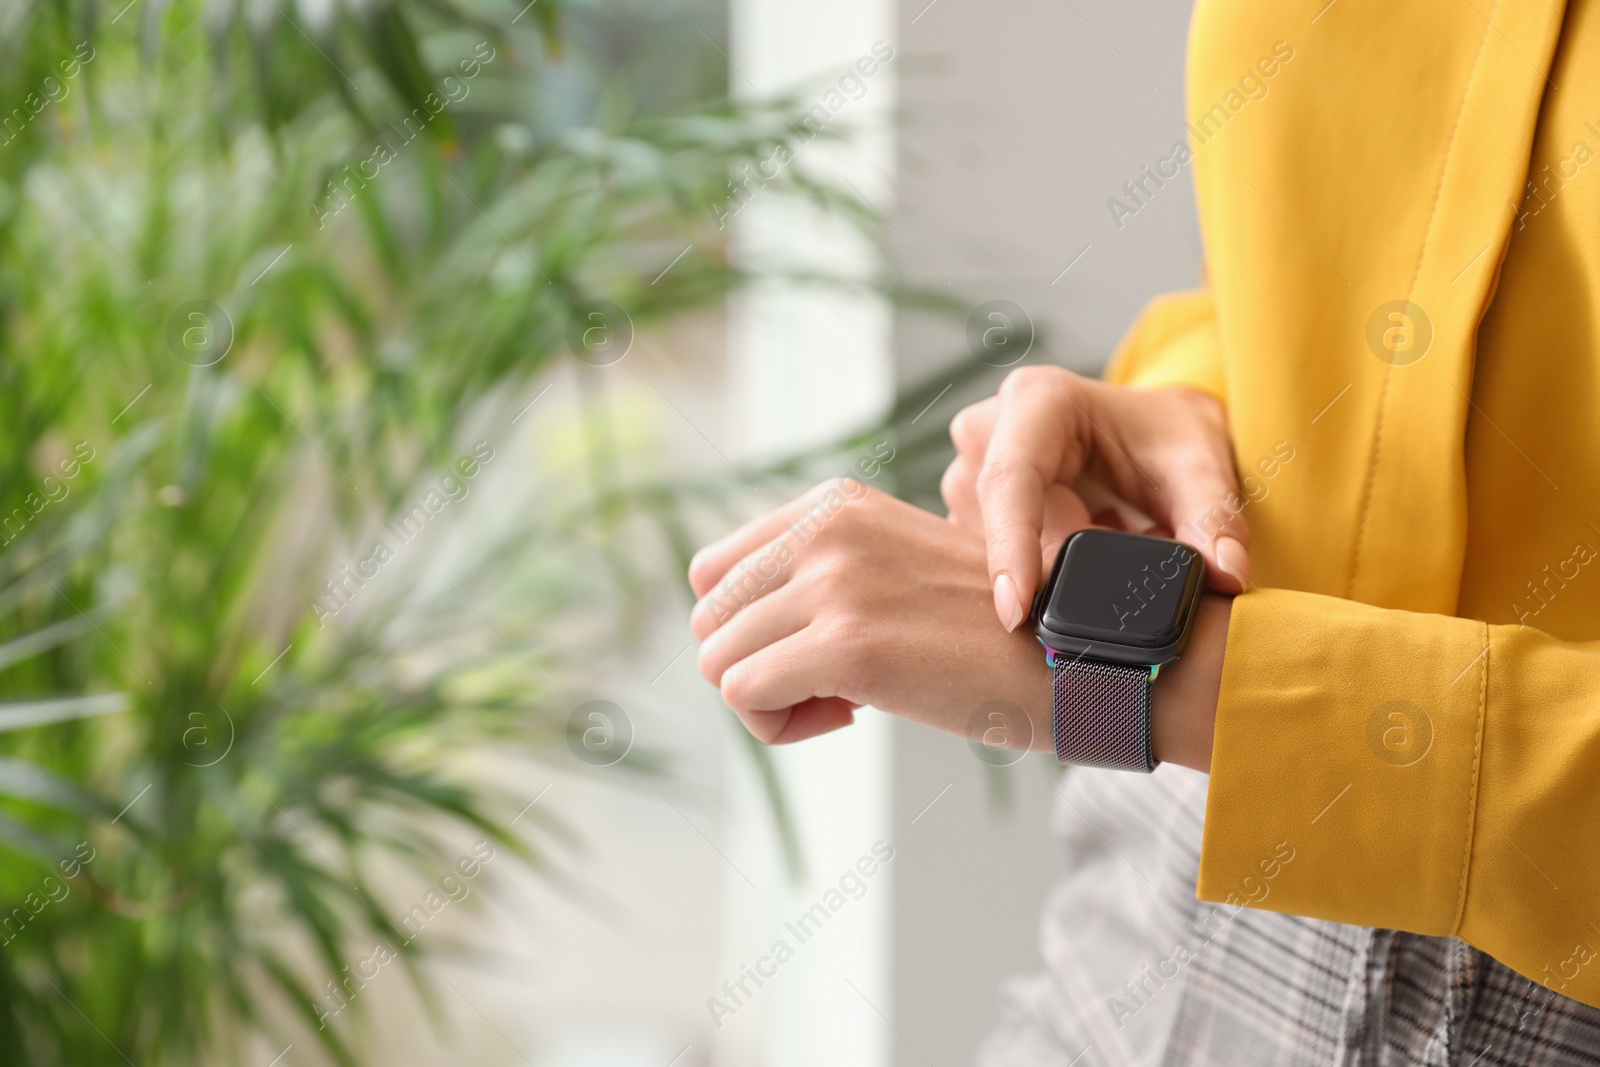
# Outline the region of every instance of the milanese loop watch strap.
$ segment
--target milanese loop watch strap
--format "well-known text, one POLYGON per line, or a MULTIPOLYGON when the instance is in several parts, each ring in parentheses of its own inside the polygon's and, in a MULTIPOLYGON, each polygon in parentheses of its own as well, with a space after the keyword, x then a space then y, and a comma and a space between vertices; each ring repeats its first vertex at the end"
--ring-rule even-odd
POLYGON ((1150 667, 1108 664, 1052 653, 1055 751, 1060 762, 1151 773, 1158 762, 1153 758, 1150 731, 1150 697, 1154 675, 1150 667))

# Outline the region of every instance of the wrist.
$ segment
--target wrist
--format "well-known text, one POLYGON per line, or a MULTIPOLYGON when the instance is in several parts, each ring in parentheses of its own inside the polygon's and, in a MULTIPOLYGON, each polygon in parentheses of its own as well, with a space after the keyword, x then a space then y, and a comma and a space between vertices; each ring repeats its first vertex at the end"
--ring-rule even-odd
POLYGON ((1232 601, 1231 597, 1206 594, 1197 609, 1188 644, 1182 659, 1162 668, 1152 692, 1151 715, 1151 742, 1155 758, 1161 762, 1174 763, 1209 773, 1217 707, 1232 601))

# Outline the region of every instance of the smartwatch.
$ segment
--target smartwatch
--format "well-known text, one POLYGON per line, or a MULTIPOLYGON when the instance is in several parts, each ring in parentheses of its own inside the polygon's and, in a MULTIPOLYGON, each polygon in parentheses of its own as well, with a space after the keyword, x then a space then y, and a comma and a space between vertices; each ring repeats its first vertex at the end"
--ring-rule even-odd
POLYGON ((1033 611, 1034 629, 1053 671, 1054 739, 1059 762, 1147 772, 1156 768, 1151 741, 1151 690, 1161 666, 1178 659, 1185 647, 1203 590, 1204 562, 1196 549, 1176 540, 1093 527, 1076 532, 1063 543, 1049 579, 1036 598, 1033 611))

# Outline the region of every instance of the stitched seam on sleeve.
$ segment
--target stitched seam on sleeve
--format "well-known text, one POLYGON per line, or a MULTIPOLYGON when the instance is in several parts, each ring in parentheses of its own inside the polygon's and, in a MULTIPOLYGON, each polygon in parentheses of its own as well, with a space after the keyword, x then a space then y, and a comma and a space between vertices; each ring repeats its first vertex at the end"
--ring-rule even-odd
MULTIPOLYGON (((1413 301, 1434 230, 1445 181, 1450 169, 1460 129, 1501 0, 1495 0, 1488 17, 1483 36, 1468 75, 1442 163, 1414 271, 1406 297, 1407 302, 1413 301)), ((1378 405, 1366 475, 1363 485, 1355 536, 1344 599, 1358 599, 1355 594, 1383 439, 1393 365, 1386 365, 1379 394, 1378 405)))
POLYGON ((1482 749, 1486 720, 1487 684, 1490 654, 1490 634, 1488 623, 1483 623, 1483 649, 1481 657, 1479 706, 1469 788, 1469 809, 1466 830, 1466 839, 1456 914, 1451 930, 1451 936, 1458 936, 1463 922, 1470 873, 1475 831, 1482 749))

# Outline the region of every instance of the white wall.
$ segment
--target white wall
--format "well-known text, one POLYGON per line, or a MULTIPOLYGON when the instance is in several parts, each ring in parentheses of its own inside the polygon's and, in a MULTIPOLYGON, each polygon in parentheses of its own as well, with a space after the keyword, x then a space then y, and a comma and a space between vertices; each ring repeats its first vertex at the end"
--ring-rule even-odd
MULTIPOLYGON (((896 261, 908 278, 978 301, 1008 298, 1030 312, 1047 343, 1035 356, 1094 372, 1150 294, 1196 286, 1201 253, 1189 171, 1185 170, 1117 226, 1107 203, 1183 137, 1182 68, 1190 4, 1181 0, 995 0, 979 5, 957 0, 905 0, 896 18, 905 53, 900 71, 901 123, 897 141, 896 261)), ((917 380, 943 359, 966 352, 959 322, 936 330, 903 320, 897 348, 901 379, 917 380)))

